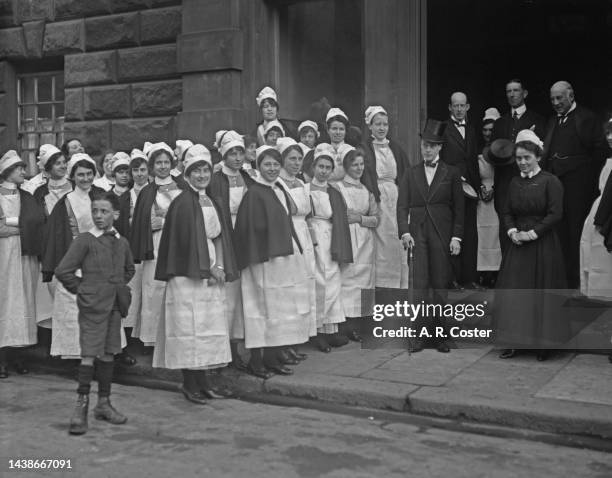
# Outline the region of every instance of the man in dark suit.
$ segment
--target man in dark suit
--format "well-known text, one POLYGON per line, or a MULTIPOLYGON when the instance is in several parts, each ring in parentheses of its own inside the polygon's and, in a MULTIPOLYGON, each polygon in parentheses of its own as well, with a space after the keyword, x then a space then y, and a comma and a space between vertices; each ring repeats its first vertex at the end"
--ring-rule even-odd
POLYGON ((476 130, 467 120, 467 116, 470 106, 466 95, 460 91, 452 94, 450 101, 449 108, 451 115, 444 133, 444 144, 440 153, 441 161, 458 169, 462 179, 465 198, 464 219, 464 231, 461 254, 452 261, 454 277, 451 283, 453 288, 459 288, 460 284, 472 289, 480 289, 478 282, 477 261, 478 239, 476 215, 477 211, 478 197, 476 192, 481 190, 481 181, 478 166, 478 143, 476 130))
MULTIPOLYGON (((446 124, 435 120, 428 120, 424 131, 421 136, 421 153, 424 160, 407 169, 399 185, 399 191, 397 212, 399 235, 406 248, 414 247, 414 279, 413 288, 421 297, 415 297, 413 301, 427 300, 426 294, 433 288, 434 302, 446 303, 446 288, 452 276, 450 258, 460 253, 463 232, 464 202, 460 173, 457 168, 442 163, 439 157, 443 142, 443 134, 446 124)), ((448 353, 450 349, 443 337, 437 337, 432 332, 432 339, 438 351, 448 353)), ((426 318, 428 328, 442 324, 442 317, 426 318)), ((412 350, 417 352, 423 348, 423 343, 419 340, 412 350)))
MULTIPOLYGON (((506 84, 505 91, 510 110, 495 122, 492 139, 506 139, 514 143, 518 132, 525 129, 530 129, 535 132, 538 137, 543 138, 545 133, 545 117, 526 107, 525 100, 528 95, 528 90, 524 88, 522 80, 512 79, 506 84)), ((498 215, 502 205, 502 201, 506 198, 510 182, 514 176, 518 176, 520 173, 515 161, 511 161, 508 165, 495 165, 494 190, 494 205, 498 215)), ((510 240, 506 233, 500 230, 500 244, 503 253, 510 244, 510 240)))
POLYGON ((563 218, 557 229, 566 262, 567 279, 569 287, 575 289, 580 288, 580 241, 583 225, 592 203, 598 193, 597 181, 606 153, 605 140, 601 123, 594 113, 576 103, 572 86, 567 81, 560 81, 552 85, 550 92, 551 103, 556 115, 549 119, 544 144, 543 162, 546 169, 556 175, 561 180, 564 189, 563 206, 563 218))

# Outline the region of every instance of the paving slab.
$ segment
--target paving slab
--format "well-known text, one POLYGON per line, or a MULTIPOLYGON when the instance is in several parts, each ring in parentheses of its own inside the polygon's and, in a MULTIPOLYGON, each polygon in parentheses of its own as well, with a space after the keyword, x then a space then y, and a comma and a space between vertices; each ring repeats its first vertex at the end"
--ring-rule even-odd
POLYGON ((415 354, 402 353, 374 369, 361 374, 359 377, 396 382, 433 386, 442 386, 458 374, 478 361, 490 351, 492 347, 468 348, 454 349, 448 354, 444 354, 431 349, 427 349, 415 354))
POLYGON ((592 403, 612 406, 612 366, 601 368, 601 363, 604 359, 600 356, 583 354, 576 357, 535 394, 536 397, 592 403))
MULTIPOLYGON (((555 432, 585 434, 607 437, 612 437, 612 408, 605 405, 537 397, 538 392, 554 377, 567 367, 574 358, 574 354, 561 354, 546 362, 537 362, 533 354, 525 354, 509 360, 498 359, 495 351, 490 353, 451 380, 442 387, 432 387, 424 386, 409 396, 409 410, 413 412, 439 416, 465 418, 481 421, 555 432)), ((597 355, 599 360, 598 369, 602 368, 605 358, 597 355)))

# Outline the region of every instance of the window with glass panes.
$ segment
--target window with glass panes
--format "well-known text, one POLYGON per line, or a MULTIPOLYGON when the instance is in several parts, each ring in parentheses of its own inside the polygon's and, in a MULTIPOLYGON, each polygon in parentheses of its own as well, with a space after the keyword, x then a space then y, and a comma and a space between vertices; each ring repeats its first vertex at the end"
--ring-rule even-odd
POLYGON ((18 75, 17 82, 18 121, 20 154, 22 158, 28 165, 28 172, 33 175, 38 173, 36 154, 38 146, 49 143, 59 146, 63 141, 64 117, 64 76, 63 71, 53 71, 18 75))

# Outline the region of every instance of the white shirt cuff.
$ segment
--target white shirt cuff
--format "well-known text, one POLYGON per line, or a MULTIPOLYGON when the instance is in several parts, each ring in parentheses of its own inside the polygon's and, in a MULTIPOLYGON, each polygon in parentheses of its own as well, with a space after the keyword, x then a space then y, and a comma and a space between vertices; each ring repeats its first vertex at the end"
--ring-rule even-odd
POLYGON ((507 234, 510 238, 512 234, 519 231, 518 230, 517 228, 512 228, 508 230, 507 233, 507 234))
POLYGON ((457 237, 451 237, 451 240, 455 240, 459 242, 462 242, 462 239, 457 237))
POLYGON ((15 227, 19 227, 19 218, 17 217, 10 217, 6 218, 6 225, 8 226, 15 227))

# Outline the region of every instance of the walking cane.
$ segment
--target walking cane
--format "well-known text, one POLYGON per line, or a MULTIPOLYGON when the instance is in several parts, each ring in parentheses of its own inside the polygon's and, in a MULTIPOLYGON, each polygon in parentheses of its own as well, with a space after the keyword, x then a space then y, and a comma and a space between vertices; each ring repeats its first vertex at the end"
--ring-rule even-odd
MULTIPOLYGON (((413 253, 414 245, 409 246, 408 259, 408 295, 408 299, 410 304, 414 304, 414 260, 413 253)), ((412 352, 413 346, 413 340, 409 335, 408 340, 408 349, 409 355, 410 357, 412 352)))

